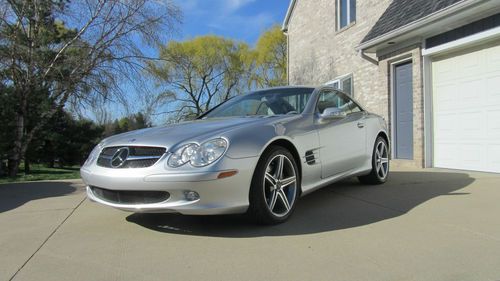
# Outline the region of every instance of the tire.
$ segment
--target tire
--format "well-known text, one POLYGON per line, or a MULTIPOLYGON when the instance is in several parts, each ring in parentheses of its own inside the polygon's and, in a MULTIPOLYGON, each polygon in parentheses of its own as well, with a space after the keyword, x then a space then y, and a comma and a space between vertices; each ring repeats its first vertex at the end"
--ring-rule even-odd
POLYGON ((378 136, 375 142, 372 154, 372 168, 369 174, 364 176, 359 176, 358 178, 361 183, 374 185, 381 184, 385 183, 388 177, 389 173, 389 167, 388 146, 386 140, 382 137, 378 136))
POLYGON ((286 149, 280 146, 270 146, 263 154, 258 163, 252 179, 249 196, 250 205, 248 210, 248 214, 256 223, 269 225, 278 224, 284 222, 289 218, 295 208, 300 189, 300 177, 296 162, 292 154, 286 149), (279 173, 280 162, 282 169, 279 173))

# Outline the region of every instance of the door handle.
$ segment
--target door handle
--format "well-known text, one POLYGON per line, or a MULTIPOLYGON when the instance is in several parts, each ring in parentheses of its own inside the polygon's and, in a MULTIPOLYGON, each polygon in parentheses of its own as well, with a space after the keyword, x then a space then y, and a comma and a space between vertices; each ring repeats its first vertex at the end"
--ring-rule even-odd
POLYGON ((357 125, 358 128, 363 128, 365 125, 365 123, 363 122, 358 122, 357 125))

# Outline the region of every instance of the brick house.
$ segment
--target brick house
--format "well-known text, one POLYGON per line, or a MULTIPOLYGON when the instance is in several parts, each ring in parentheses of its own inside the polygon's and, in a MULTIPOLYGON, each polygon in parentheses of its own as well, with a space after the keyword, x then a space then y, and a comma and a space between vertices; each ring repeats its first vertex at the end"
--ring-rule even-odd
POLYGON ((494 172, 500 172, 500 0, 291 0, 283 26, 288 42, 288 74, 289 84, 330 84, 342 89, 358 100, 369 110, 383 116, 388 121, 392 144, 392 164, 396 166, 423 167, 437 167, 494 172))

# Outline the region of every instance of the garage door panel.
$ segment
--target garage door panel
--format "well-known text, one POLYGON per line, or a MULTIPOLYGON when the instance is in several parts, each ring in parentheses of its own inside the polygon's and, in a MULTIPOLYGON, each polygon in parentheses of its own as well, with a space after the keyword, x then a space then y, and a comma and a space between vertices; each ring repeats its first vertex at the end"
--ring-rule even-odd
POLYGON ((440 135, 439 141, 444 141, 448 139, 454 139, 454 136, 456 131, 457 123, 456 123, 452 121, 456 119, 456 114, 452 113, 453 114, 440 114, 437 116, 434 128, 435 131, 439 131, 440 135))
POLYGON ((485 167, 484 171, 492 172, 496 172, 500 171, 500 157, 498 157, 500 154, 500 144, 491 144, 487 146, 486 154, 487 160, 489 164, 489 165, 485 167))
POLYGON ((460 70, 456 73, 458 73, 459 78, 465 78, 469 76, 466 74, 474 73, 478 73, 480 70, 481 66, 480 61, 481 63, 481 56, 478 54, 472 55, 468 54, 466 55, 462 55, 460 67, 460 70))
POLYGON ((436 97, 438 101, 442 106, 441 107, 440 112, 453 111, 454 107, 454 103, 455 95, 457 92, 457 88, 456 84, 450 84, 446 85, 441 85, 436 87, 436 91, 439 91, 440 95, 436 97))
POLYGON ((486 49, 478 50, 438 61, 432 62, 433 104, 433 142, 434 166, 438 167, 495 172, 500 172, 500 45, 486 49))
POLYGON ((485 62, 486 71, 489 72, 493 71, 494 72, 499 71, 498 66, 500 63, 500 53, 498 50, 498 45, 497 47, 489 48, 485 50, 484 50, 483 54, 485 54, 483 56, 486 61, 485 62))
POLYGON ((461 133, 456 131, 454 136, 459 135, 467 139, 476 139, 481 137, 481 126, 480 126, 483 113, 475 111, 477 112, 465 112, 461 114, 457 121, 459 121, 461 133))
POLYGON ((490 105, 493 106, 500 104, 500 73, 497 73, 496 76, 486 78, 485 81, 486 86, 484 90, 485 90, 486 94, 485 98, 486 100, 486 106, 490 105))
POLYGON ((458 149, 457 145, 453 143, 441 142, 436 142, 435 145, 435 166, 439 167, 443 167, 447 166, 452 163, 458 161, 457 157, 457 153, 458 149))
POLYGON ((483 149, 482 145, 462 143, 458 144, 454 143, 448 143, 444 142, 437 145, 438 151, 437 149, 436 160, 437 158, 435 165, 439 167, 455 168, 456 163, 460 163, 459 169, 473 170, 477 170, 481 165, 481 160, 483 153, 483 149))
POLYGON ((489 140, 496 140, 500 139, 500 109, 496 110, 492 110, 487 112, 487 117, 485 118, 486 122, 486 138, 489 140))
POLYGON ((441 61, 440 64, 433 68, 433 73, 438 76, 443 78, 438 81, 433 85, 437 86, 452 85, 454 86, 456 84, 452 82, 457 78, 453 71, 454 69, 453 64, 449 62, 445 60, 446 61, 441 61))
POLYGON ((464 144, 460 145, 461 150, 460 148, 461 159, 465 165, 471 168, 472 168, 477 165, 480 164, 482 146, 477 144, 473 144, 469 143, 470 144, 464 144))
POLYGON ((481 106, 483 102, 482 100, 477 98, 477 93, 484 83, 483 79, 479 78, 473 81, 463 80, 465 81, 457 81, 457 84, 461 85, 461 87, 458 87, 454 101, 455 106, 454 110, 467 110, 471 108, 477 108, 481 106))

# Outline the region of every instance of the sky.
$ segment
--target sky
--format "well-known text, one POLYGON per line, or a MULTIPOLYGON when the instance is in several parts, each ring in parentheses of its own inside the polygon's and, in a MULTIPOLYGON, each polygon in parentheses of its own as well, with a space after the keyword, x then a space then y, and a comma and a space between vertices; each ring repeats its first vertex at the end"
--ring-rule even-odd
POLYGON ((192 38, 199 35, 214 34, 247 42, 253 46, 261 33, 274 25, 281 25, 284 19, 289 4, 289 0, 174 0, 183 12, 183 22, 179 29, 179 34, 176 39, 180 40, 192 38))
MULTIPOLYGON (((196 36, 213 34, 245 42, 253 47, 261 34, 269 28, 275 25, 281 26, 288 8, 289 0, 173 0, 182 11, 183 17, 182 21, 172 39, 179 41, 191 39, 196 36)), ((129 102, 131 114, 141 109, 133 106, 140 106, 140 103, 132 102, 141 97, 141 93, 137 89, 125 82, 123 86, 126 98, 129 102)), ((128 114, 121 104, 111 102, 108 106, 112 119, 120 118, 128 114)), ((154 56, 158 55, 157 50, 152 49, 145 46, 143 50, 147 55, 154 56)), ((152 117, 154 124, 161 124, 164 120, 166 116, 160 115, 152 117)), ((93 115, 90 111, 84 110, 85 115, 93 119, 93 115)))

